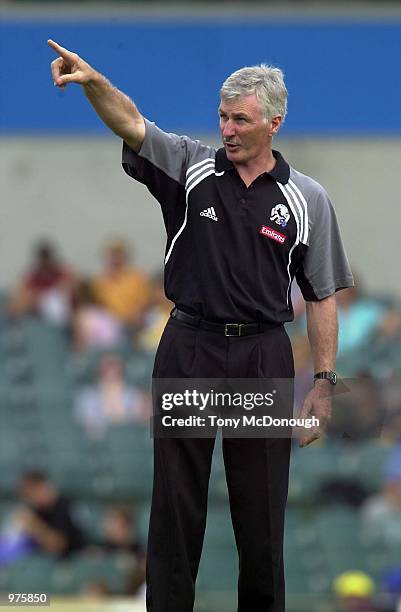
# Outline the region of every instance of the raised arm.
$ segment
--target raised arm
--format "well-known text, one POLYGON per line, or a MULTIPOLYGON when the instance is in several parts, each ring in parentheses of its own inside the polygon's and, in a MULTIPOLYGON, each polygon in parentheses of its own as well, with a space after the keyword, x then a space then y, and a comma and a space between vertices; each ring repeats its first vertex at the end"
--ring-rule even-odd
POLYGON ((145 128, 144 119, 130 98, 116 88, 102 75, 76 54, 62 47, 52 40, 48 40, 48 45, 60 56, 51 63, 52 78, 56 87, 63 88, 69 83, 76 83, 82 86, 87 97, 97 114, 108 127, 125 141, 134 151, 139 152, 145 136, 145 128))

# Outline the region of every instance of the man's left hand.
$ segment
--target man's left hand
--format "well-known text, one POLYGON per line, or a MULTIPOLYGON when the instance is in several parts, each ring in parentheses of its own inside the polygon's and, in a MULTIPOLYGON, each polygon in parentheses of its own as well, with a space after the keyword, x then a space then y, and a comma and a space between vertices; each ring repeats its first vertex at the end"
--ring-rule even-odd
MULTIPOLYGON (((332 390, 330 382, 326 380, 315 381, 314 387, 309 392, 305 398, 301 411, 297 418, 302 419, 310 418, 313 416, 318 419, 319 425, 314 427, 309 430, 307 435, 303 435, 300 439, 299 443, 299 447, 304 447, 321 437, 324 433, 331 416, 331 400, 332 390)), ((306 430, 302 428, 303 433, 306 430)))
POLYGON ((28 507, 22 507, 17 510, 16 515, 16 520, 21 529, 27 534, 34 535, 38 527, 42 522, 28 507))

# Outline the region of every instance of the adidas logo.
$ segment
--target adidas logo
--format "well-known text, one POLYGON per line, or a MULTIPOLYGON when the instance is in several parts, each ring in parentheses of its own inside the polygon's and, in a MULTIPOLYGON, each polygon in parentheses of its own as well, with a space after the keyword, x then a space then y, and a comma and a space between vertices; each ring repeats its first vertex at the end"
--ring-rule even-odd
POLYGON ((215 221, 218 221, 218 217, 217 217, 215 212, 214 207, 210 207, 200 212, 200 216, 208 217, 209 218, 215 221))

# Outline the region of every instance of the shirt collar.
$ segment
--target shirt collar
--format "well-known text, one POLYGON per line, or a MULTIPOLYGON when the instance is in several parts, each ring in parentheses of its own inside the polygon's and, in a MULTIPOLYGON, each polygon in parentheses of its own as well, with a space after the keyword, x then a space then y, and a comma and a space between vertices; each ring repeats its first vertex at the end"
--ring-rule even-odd
MULTIPOLYGON (((272 153, 276 160, 276 163, 274 167, 270 172, 266 173, 274 179, 282 184, 288 183, 290 176, 290 167, 278 150, 273 150, 272 153)), ((227 157, 224 147, 221 147, 216 153, 216 172, 236 170, 233 164, 227 157)))

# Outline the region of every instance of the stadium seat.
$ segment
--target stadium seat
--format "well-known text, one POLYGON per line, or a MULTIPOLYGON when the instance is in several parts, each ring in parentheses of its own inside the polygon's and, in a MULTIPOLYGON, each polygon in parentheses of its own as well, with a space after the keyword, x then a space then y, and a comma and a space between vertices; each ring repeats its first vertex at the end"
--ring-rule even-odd
POLYGON ((153 354, 143 353, 138 352, 129 356, 129 358, 125 360, 126 367, 125 369, 128 382, 141 388, 150 389, 150 384, 154 358, 153 354))
POLYGON ((302 503, 313 504, 317 494, 322 484, 328 479, 336 475, 336 467, 338 459, 338 450, 335 444, 328 442, 310 446, 304 449, 295 448, 292 454, 290 470, 289 501, 296 503, 302 503))
POLYGON ((205 545, 213 548, 227 548, 232 549, 235 547, 235 543, 229 508, 227 505, 219 505, 217 508, 215 504, 209 506, 207 517, 207 523, 205 537, 205 545))
POLYGON ((135 514, 137 529, 138 538, 139 538, 141 542, 146 543, 148 536, 148 531, 150 515, 150 499, 149 502, 145 502, 138 506, 136 510, 135 514))
POLYGON ((205 542, 201 559, 197 583, 200 589, 215 592, 227 592, 236 591, 238 571, 238 558, 235 548, 227 549, 212 548, 205 542))
POLYGON ((101 580, 105 582, 110 592, 116 594, 123 593, 127 578, 127 572, 129 568, 123 557, 117 554, 117 555, 96 556, 86 555, 77 556, 71 561, 70 566, 73 575, 72 582, 75 592, 83 592, 92 582, 101 580))
POLYGON ((49 578, 56 563, 54 559, 50 557, 37 554, 27 556, 20 560, 16 561, 11 565, 7 566, 6 571, 6 583, 2 586, 10 592, 38 593, 49 591, 49 578))

